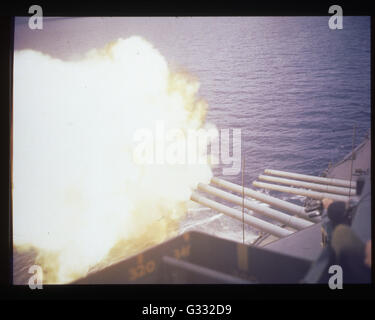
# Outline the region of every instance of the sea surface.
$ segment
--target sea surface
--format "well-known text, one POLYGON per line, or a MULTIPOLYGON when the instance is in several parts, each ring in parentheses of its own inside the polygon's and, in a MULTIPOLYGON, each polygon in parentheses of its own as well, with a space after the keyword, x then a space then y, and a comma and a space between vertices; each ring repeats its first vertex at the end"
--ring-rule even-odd
MULTIPOLYGON (((172 68, 184 70, 197 78, 201 84, 199 94, 209 105, 207 121, 214 123, 220 129, 242 129, 242 151, 245 157, 245 181, 253 181, 264 167, 316 175, 326 168, 329 162, 337 162, 352 149, 353 126, 356 125, 356 145, 370 129, 370 17, 344 17, 343 30, 329 30, 327 17, 219 17, 91 18, 73 18, 44 20, 44 30, 29 30, 24 18, 16 18, 15 50, 28 48, 38 50, 64 60, 74 59, 91 49, 100 47, 115 39, 138 35, 149 41, 160 51, 172 68)), ((224 177, 234 182, 241 183, 241 174, 224 177)), ((223 174, 220 167, 215 174, 223 174)))
MULTIPOLYGON (((43 30, 29 30, 23 18, 16 19, 15 49, 34 49, 65 60, 75 59, 89 49, 101 47, 110 41, 135 35, 141 36, 153 44, 167 60, 171 68, 188 72, 197 78, 201 84, 199 94, 208 104, 207 121, 216 125, 218 129, 241 129, 242 135, 241 147, 245 160, 244 180, 247 187, 267 168, 317 175, 326 169, 329 163, 339 161, 352 150, 354 125, 356 146, 370 130, 370 17, 344 17, 342 30, 329 30, 327 17, 238 17, 104 18, 73 18, 45 20, 43 30)), ((193 229, 211 232, 220 236, 242 239, 242 226, 217 213, 208 212, 204 208, 189 212, 188 217, 181 227, 181 231, 193 229)), ((215 175, 236 183, 241 183, 241 173, 231 176, 224 176, 220 165, 215 170, 215 175)), ((246 237, 254 240, 254 234, 246 228, 246 237)))

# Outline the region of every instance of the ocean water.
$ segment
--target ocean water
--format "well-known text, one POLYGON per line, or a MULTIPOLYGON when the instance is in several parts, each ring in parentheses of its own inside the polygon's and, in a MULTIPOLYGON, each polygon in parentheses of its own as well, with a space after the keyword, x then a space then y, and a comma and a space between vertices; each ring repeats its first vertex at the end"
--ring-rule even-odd
MULTIPOLYGON (((189 19, 180 23, 166 38, 176 43, 172 47, 166 39, 162 41, 161 50, 199 78, 201 82, 201 94, 209 104, 208 120, 214 123, 220 128, 242 128, 242 148, 245 158, 245 179, 247 183, 255 179, 265 167, 316 175, 321 173, 330 161, 337 162, 352 149, 353 125, 356 125, 356 140, 358 144, 370 127, 370 19, 365 17, 344 17, 344 30, 329 30, 327 17, 246 17, 236 18, 189 19), (182 36, 176 36, 180 31, 182 36)), ((230 181, 241 183, 241 174, 234 176, 224 176, 230 181)), ((222 170, 216 170, 219 176, 222 170)))
MULTIPOLYGON (((15 50, 29 48, 39 50, 62 59, 73 59, 91 48, 100 47, 114 39, 138 35, 150 41, 165 57, 172 68, 184 70, 200 80, 200 96, 206 100, 209 106, 207 121, 214 123, 220 129, 240 128, 242 133, 242 149, 245 159, 245 181, 248 185, 266 168, 295 171, 301 173, 319 175, 329 163, 338 161, 352 149, 353 126, 356 126, 356 145, 360 142, 370 127, 370 17, 344 17, 344 29, 331 31, 328 26, 328 16, 322 17, 227 17, 85 18, 53 19, 45 21, 43 31, 29 30, 23 18, 16 19, 15 50)), ((241 174, 223 177, 221 165, 215 171, 216 175, 237 183, 241 183, 241 174)))
MULTIPOLYGON (((328 26, 328 17, 253 17, 117 18, 74 18, 45 20, 43 31, 30 31, 22 18, 16 19, 15 49, 35 49, 62 59, 75 59, 88 50, 102 46, 115 39, 138 35, 151 42, 161 53, 173 69, 184 70, 199 79, 201 85, 199 95, 208 102, 207 121, 214 123, 218 129, 242 129, 242 151, 245 158, 244 180, 247 187, 267 168, 317 175, 327 168, 329 162, 337 162, 351 151, 354 125, 356 126, 355 144, 359 144, 370 128, 370 17, 344 17, 344 29, 331 31, 328 26)), ((181 231, 198 230, 242 241, 242 224, 220 214, 202 209, 188 212, 186 220, 181 224, 181 231)), ((241 173, 224 177, 221 165, 214 169, 215 175, 236 183, 241 183, 241 173)), ((256 232, 246 227, 247 243, 255 239, 256 232)), ((298 202, 301 198, 293 196, 288 200, 298 202)))

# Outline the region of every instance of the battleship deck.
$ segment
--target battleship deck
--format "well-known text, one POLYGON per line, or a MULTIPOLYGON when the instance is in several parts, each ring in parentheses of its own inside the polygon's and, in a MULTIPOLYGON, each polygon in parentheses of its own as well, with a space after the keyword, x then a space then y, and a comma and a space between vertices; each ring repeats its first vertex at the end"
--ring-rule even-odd
MULTIPOLYGON (((300 231, 288 237, 275 241, 264 246, 267 249, 292 256, 299 257, 313 261, 318 257, 322 249, 321 242, 321 223, 318 223, 313 226, 300 231)), ((352 161, 351 153, 334 166, 330 166, 325 173, 326 177, 350 180, 351 176, 351 168, 353 173, 352 180, 357 180, 362 175, 366 175, 370 174, 371 156, 371 140, 367 137, 363 142, 354 149, 353 164, 352 161)))

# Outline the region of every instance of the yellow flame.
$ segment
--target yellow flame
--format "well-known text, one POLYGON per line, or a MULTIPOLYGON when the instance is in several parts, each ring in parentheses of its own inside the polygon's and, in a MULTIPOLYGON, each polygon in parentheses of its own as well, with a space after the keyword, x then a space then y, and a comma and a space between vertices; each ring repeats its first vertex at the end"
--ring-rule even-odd
POLYGON ((94 268, 105 266, 115 259, 134 253, 152 244, 158 243, 175 234, 180 219, 186 211, 186 204, 193 190, 199 182, 208 183, 212 173, 209 165, 140 165, 133 162, 132 153, 134 149, 133 132, 140 128, 153 128, 156 120, 163 120, 167 128, 178 128, 184 130, 197 130, 202 128, 207 107, 205 102, 197 98, 199 83, 187 74, 171 72, 164 57, 147 41, 139 37, 132 37, 127 39, 119 39, 98 50, 92 50, 80 61, 62 61, 32 50, 16 51, 14 58, 14 120, 13 187, 13 238, 15 246, 21 251, 33 247, 38 249, 37 263, 43 266, 45 283, 66 283, 85 275, 94 268))

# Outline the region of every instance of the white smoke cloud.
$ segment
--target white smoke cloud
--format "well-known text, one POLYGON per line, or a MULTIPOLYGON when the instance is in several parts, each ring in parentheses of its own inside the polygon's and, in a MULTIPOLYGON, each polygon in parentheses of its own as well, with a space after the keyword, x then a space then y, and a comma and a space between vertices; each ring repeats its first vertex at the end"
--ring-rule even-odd
POLYGON ((184 130, 199 130, 204 124, 206 105, 196 97, 200 84, 184 75, 171 73, 163 56, 149 43, 138 36, 125 39, 120 39, 99 50, 92 50, 80 61, 63 61, 32 50, 16 51, 14 55, 13 176, 13 242, 20 249, 32 246, 38 249, 42 266, 50 272, 47 281, 52 282, 67 282, 84 275, 94 266, 105 259, 119 241, 135 238, 152 230, 151 238, 157 242, 169 237, 168 228, 160 219, 166 216, 172 220, 182 216, 192 191, 199 182, 208 183, 212 174, 209 165, 140 165, 133 162, 132 153, 134 149, 133 133, 140 128, 153 128, 156 121, 163 121, 167 128, 176 128, 184 130))

